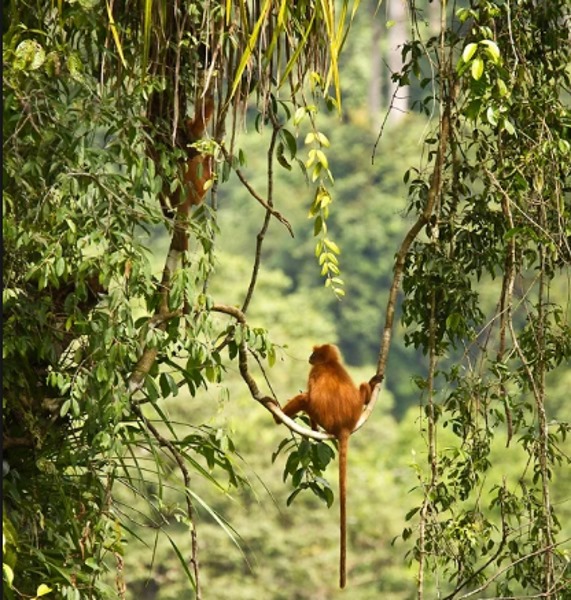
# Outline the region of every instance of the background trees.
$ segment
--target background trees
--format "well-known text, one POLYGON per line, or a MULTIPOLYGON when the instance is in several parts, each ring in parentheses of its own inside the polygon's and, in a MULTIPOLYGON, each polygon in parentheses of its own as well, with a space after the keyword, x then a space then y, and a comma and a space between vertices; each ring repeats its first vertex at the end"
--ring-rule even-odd
MULTIPOLYGON (((264 393, 285 400, 304 380, 309 346, 316 341, 338 341, 351 365, 361 365, 364 378, 378 369, 386 375, 381 404, 355 441, 350 469, 355 598, 533 594, 564 598, 569 581, 564 555, 570 514, 561 476, 568 463, 569 271, 569 12, 563 1, 533 6, 477 2, 454 12, 443 10, 437 32, 416 7, 411 12, 412 38, 403 47, 401 72, 394 75, 415 111, 398 125, 386 124, 371 165, 376 133, 364 115, 368 70, 352 68, 363 54, 340 54, 371 39, 370 14, 383 25, 386 13, 373 11, 344 39, 354 6, 328 3, 10 3, 4 36, 4 476, 5 594, 80 597, 148 596, 168 598, 191 588, 215 598, 232 587, 232 598, 331 596, 335 591, 335 520, 315 498, 300 494, 296 509, 268 514, 269 500, 253 475, 259 473, 282 508, 290 489, 272 479, 279 467, 269 462, 284 433, 253 400, 238 371, 239 352, 247 344, 249 370, 264 393), (184 120, 200 98, 212 92, 218 110, 200 151, 213 153, 219 167, 209 203, 195 210, 187 226, 192 249, 183 257, 170 244, 173 222, 164 216, 157 198, 178 185, 180 160, 187 154, 184 120), (386 344, 375 368, 387 298, 395 299, 402 278, 401 322, 391 343, 390 368, 385 372, 386 344), (339 69, 347 75, 346 122, 341 128, 336 111, 340 107, 339 69), (245 322, 235 321, 231 307, 242 306, 245 322)), ((278 457, 290 480, 330 499, 327 483, 317 478, 325 467, 311 444, 298 462, 278 457)))

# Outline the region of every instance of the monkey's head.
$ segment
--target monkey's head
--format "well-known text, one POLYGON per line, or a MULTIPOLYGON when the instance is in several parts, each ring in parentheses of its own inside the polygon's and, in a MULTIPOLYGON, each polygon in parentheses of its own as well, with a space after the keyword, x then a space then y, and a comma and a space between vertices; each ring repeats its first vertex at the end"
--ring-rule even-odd
POLYGON ((318 346, 314 346, 313 351, 309 359, 309 363, 313 365, 326 363, 327 362, 341 362, 341 356, 339 350, 336 345, 328 344, 318 346))

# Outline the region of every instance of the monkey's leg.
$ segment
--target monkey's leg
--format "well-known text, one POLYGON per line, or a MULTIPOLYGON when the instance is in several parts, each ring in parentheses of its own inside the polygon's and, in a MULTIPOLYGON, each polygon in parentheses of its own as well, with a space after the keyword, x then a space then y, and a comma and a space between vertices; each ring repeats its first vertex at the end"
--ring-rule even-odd
POLYGON ((306 411, 308 402, 308 397, 307 393, 303 393, 297 395, 289 400, 285 405, 282 410, 288 417, 294 417, 298 412, 306 411))

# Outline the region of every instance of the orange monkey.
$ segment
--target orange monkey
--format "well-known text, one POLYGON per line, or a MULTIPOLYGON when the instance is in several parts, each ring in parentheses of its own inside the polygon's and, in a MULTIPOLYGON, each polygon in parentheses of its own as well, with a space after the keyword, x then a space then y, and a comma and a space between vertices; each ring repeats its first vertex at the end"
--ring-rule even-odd
POLYGON ((346 581, 346 484, 347 454, 349 438, 363 411, 364 406, 369 403, 371 395, 371 383, 363 383, 357 388, 341 362, 340 352, 335 345, 326 344, 319 346, 315 346, 309 360, 312 367, 309 374, 307 391, 290 399, 282 410, 289 418, 302 411, 308 414, 314 430, 318 424, 327 432, 335 436, 339 442, 339 487, 340 509, 340 588, 345 587, 346 581))

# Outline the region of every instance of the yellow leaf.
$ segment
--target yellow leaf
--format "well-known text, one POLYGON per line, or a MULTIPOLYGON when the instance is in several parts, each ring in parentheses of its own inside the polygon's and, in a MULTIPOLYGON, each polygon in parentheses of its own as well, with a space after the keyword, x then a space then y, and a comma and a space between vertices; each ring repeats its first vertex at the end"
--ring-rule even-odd
POLYGON ((484 71, 484 61, 480 58, 476 58, 472 63, 471 72, 473 79, 478 80, 481 78, 484 71))
POLYGON ((36 594, 36 598, 49 594, 52 590, 52 588, 51 588, 45 584, 40 584, 37 588, 36 594))

